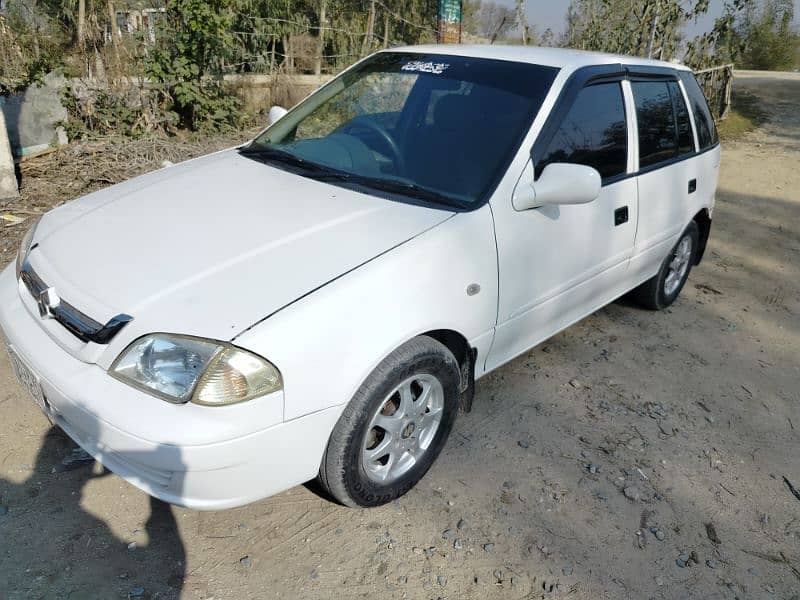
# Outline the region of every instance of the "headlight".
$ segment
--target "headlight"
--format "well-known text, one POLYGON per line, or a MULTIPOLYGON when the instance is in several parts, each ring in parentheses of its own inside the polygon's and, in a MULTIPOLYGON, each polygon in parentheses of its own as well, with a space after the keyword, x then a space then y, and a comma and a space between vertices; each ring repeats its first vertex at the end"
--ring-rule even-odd
POLYGON ((213 406, 227 405, 245 401, 282 389, 281 373, 268 361, 256 355, 228 344, 199 338, 169 334, 152 334, 136 340, 120 355, 112 366, 110 372, 115 378, 173 403, 184 403, 190 401, 199 404, 213 406))
POLYGON ((39 216, 22 238, 16 260, 16 277, 19 279, 23 265, 29 253, 34 234, 41 218, 39 216))

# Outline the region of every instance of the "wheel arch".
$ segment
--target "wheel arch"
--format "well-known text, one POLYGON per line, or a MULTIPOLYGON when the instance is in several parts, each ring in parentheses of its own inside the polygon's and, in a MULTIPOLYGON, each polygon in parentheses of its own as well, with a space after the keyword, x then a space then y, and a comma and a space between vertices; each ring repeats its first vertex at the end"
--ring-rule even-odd
POLYGON ((695 256, 694 265, 700 264, 705 252, 710 233, 711 225, 711 218, 708 208, 704 208, 693 217, 693 221, 697 223, 699 231, 698 249, 695 256))
POLYGON ((465 412, 470 412, 474 396, 475 378, 475 366, 477 358, 477 349, 472 347, 464 335, 452 329, 438 329, 425 332, 419 335, 433 338, 445 346, 455 357, 459 365, 461 377, 460 392, 460 408, 465 412))

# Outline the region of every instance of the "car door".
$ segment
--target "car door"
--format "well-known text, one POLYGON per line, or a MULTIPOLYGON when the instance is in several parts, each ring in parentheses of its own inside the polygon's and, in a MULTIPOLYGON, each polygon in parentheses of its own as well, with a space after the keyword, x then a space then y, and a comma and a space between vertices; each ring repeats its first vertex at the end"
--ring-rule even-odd
POLYGON ((633 78, 630 83, 636 111, 638 139, 638 171, 639 223, 630 275, 632 279, 643 280, 653 275, 695 213, 691 209, 697 190, 697 161, 691 160, 695 153, 695 141, 690 118, 683 92, 675 76, 664 79, 633 78))
POLYGON ((631 100, 624 81, 620 77, 589 82, 571 93, 565 88, 534 146, 531 159, 522 178, 535 177, 550 163, 576 163, 591 166, 600 172, 603 182, 599 197, 592 202, 580 205, 548 205, 516 212, 509 198, 493 198, 492 204, 498 249, 499 290, 498 321, 494 343, 487 361, 487 370, 498 366, 613 299, 623 291, 625 271, 633 249, 637 217, 637 192, 628 150, 632 134, 628 117, 631 100))

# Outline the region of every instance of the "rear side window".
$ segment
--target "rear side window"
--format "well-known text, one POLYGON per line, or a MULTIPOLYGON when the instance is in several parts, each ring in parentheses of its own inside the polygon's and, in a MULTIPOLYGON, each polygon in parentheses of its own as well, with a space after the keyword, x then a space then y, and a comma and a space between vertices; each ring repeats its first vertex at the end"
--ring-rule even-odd
POLYGON ((689 72, 681 72, 680 77, 686 90, 691 109, 694 115, 695 123, 697 130, 699 146, 701 151, 718 144, 718 136, 712 116, 706 100, 702 90, 693 74, 689 72))
POLYGON ((645 82, 632 82, 632 86, 637 114, 640 168, 644 168, 673 158, 678 156, 678 137, 672 100, 667 82, 661 81, 649 81, 645 82))
POLYGON ((593 85, 582 89, 578 94, 573 104, 536 166, 537 175, 550 163, 572 163, 585 165, 595 168, 604 179, 625 173, 627 169, 627 131, 623 96, 619 82, 593 85))
POLYGON ((672 102, 677 127, 678 149, 679 155, 684 155, 694 152, 694 142, 689 113, 682 93, 679 84, 674 81, 669 81, 668 86, 672 102))

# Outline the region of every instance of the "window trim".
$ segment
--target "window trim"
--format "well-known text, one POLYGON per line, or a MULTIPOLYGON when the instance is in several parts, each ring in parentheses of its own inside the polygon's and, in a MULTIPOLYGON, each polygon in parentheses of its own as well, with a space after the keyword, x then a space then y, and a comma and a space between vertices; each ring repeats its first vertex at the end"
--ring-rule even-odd
POLYGON ((638 134, 638 122, 635 117, 636 113, 635 100, 632 90, 631 82, 626 79, 621 82, 622 86, 624 99, 626 106, 626 115, 634 115, 629 118, 628 127, 629 161, 626 176, 631 173, 636 173, 639 169, 638 134), (630 151, 634 149, 637 151, 630 151))
POLYGON ((701 151, 696 151, 690 154, 684 154, 662 162, 639 169, 639 171, 631 176, 636 176, 646 174, 658 169, 676 164, 689 159, 697 157, 715 149, 720 145, 716 144, 701 151))
MULTIPOLYGON (((629 160, 627 172, 616 176, 603 179, 602 183, 603 187, 693 158, 720 147, 719 141, 704 149, 700 150, 698 133, 693 111, 683 84, 681 71, 667 67, 636 65, 624 65, 620 63, 588 66, 577 69, 572 73, 564 84, 545 122, 531 147, 530 156, 534 170, 534 182, 542 172, 536 168, 538 158, 545 152, 573 105, 578 94, 583 88, 594 84, 621 81, 626 112, 627 126, 629 133, 628 150, 629 156, 634 149, 635 160, 632 168, 629 160), (693 132, 694 146, 693 152, 677 156, 643 168, 639 167, 638 127, 634 101, 634 112, 630 112, 626 95, 626 82, 644 81, 654 80, 677 81, 683 94, 689 114, 693 132), (633 129, 636 135, 634 147, 630 143, 630 133, 633 129)), ((631 95, 630 100, 634 100, 632 90, 629 89, 631 95)), ((692 71, 686 71, 687 75, 693 76, 692 71)))
MULTIPOLYGON (((622 172, 611 176, 601 178, 604 183, 618 180, 627 175, 630 164, 630 139, 629 135, 630 127, 630 116, 621 79, 613 78, 602 78, 602 79, 588 83, 579 89, 572 100, 568 110, 564 112, 558 126, 554 128, 553 133, 549 140, 547 145, 543 147, 543 152, 546 152, 557 135, 574 105, 580 93, 589 88, 604 85, 617 85, 619 89, 625 128, 625 136, 626 152, 624 164, 624 168, 622 172)), ((541 172, 534 161, 534 174, 537 179, 541 172)))

